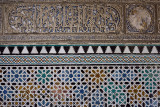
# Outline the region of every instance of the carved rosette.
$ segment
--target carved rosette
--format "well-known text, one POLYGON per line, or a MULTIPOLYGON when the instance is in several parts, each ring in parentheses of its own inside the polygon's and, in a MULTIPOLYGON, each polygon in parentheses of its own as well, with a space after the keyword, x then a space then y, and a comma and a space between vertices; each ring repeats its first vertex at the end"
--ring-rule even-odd
POLYGON ((126 8, 126 27, 127 33, 153 33, 154 31, 154 27, 155 23, 154 19, 155 15, 154 9, 155 10, 153 5, 137 5, 131 4, 133 5, 127 5, 126 8))

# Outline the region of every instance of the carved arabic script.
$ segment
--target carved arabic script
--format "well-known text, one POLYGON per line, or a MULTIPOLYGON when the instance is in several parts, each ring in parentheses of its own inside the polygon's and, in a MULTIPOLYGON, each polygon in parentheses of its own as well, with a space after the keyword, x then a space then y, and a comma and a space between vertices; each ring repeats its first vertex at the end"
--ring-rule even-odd
POLYGON ((39 4, 35 4, 33 5, 17 5, 12 7, 8 7, 10 8, 8 14, 8 21, 9 27, 7 28, 7 32, 12 33, 59 33, 57 32, 64 33, 62 32, 71 33, 100 33, 107 33, 116 32, 118 29, 120 21, 120 16, 119 11, 115 8, 111 6, 95 5, 82 5, 78 4, 78 5, 74 4, 60 5, 49 5, 39 4))

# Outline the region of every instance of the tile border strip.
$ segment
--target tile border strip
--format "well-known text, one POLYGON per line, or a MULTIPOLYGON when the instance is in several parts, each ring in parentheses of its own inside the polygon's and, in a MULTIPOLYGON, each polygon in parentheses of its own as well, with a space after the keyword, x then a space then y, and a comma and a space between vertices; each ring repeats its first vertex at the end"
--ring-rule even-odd
POLYGON ((66 55, 88 54, 159 54, 160 52, 160 45, 136 45, 138 44, 132 45, 126 45, 122 44, 114 45, 115 44, 109 45, 110 44, 106 45, 0 45, 0 55, 58 55, 56 54, 60 55, 64 54, 66 55))
POLYGON ((117 55, 102 55, 96 54, 98 55, 25 55, 21 56, 13 55, 15 56, 5 55, 0 56, 0 65, 39 65, 43 64, 41 65, 62 64, 60 65, 67 64, 159 64, 160 62, 160 56, 158 55, 117 55))

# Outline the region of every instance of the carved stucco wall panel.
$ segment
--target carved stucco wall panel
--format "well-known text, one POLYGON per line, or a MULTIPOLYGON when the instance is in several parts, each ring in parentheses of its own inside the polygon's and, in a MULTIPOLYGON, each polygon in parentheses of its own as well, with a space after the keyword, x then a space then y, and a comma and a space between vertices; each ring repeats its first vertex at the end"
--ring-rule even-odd
POLYGON ((20 4, 16 4, 11 6, 6 4, 5 9, 6 13, 4 18, 8 20, 5 21, 5 33, 118 33, 123 30, 122 29, 122 6, 118 5, 102 4, 92 4, 94 5, 88 4, 20 4))
POLYGON ((2 10, 3 12, 2 7, 0 4, 0 34, 2 34, 2 28, 3 30, 2 23, 3 22, 2 18, 3 14, 2 16, 3 13, 2 10))
POLYGON ((88 41, 91 43, 101 43, 103 40, 103 43, 153 43, 159 43, 160 35, 157 33, 160 33, 160 14, 159 16, 160 8, 158 0, 153 2, 151 1, 135 1, 124 0, 118 1, 107 1, 95 2, 87 0, 82 2, 80 1, 61 1, 57 2, 57 1, 48 0, 48 2, 43 1, 39 1, 32 0, 32 2, 21 1, 21 2, 2 1, 1 4, 2 9, 0 8, 1 17, 0 18, 0 33, 3 33, 0 37, 0 44, 10 44, 14 42, 18 44, 30 42, 30 43, 37 44, 42 43, 41 41, 45 41, 44 43, 74 43, 88 43, 88 41), (78 41, 82 39, 84 41, 78 41))
POLYGON ((157 13, 158 11, 157 15, 158 13, 158 31, 160 34, 160 5, 158 5, 157 13))

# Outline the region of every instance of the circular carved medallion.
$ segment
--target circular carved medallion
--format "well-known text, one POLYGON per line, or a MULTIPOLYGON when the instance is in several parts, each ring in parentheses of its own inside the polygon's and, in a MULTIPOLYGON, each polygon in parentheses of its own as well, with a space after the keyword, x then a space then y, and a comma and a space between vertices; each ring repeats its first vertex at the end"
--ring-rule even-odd
POLYGON ((151 22, 152 19, 150 14, 148 10, 147 10, 142 7, 137 7, 133 9, 130 14, 128 18, 130 19, 128 19, 131 25, 132 26, 136 28, 138 30, 145 30, 150 26, 151 22))

